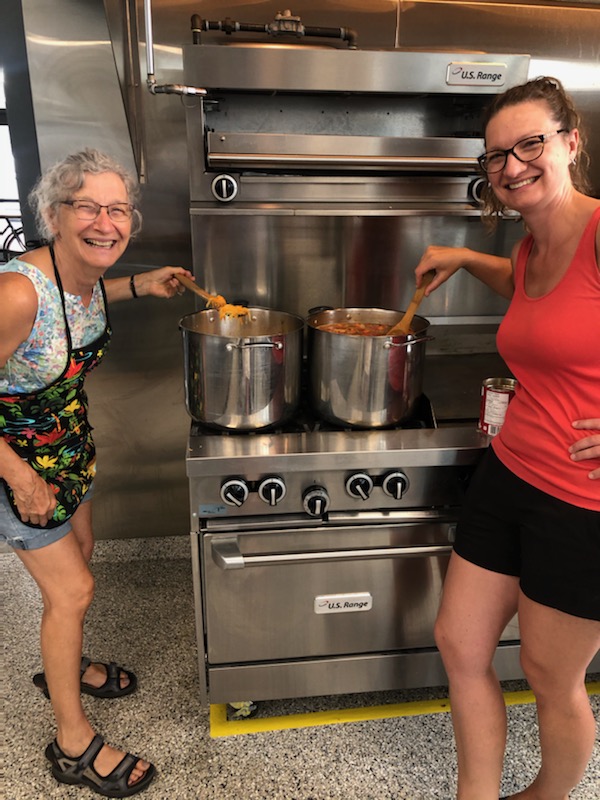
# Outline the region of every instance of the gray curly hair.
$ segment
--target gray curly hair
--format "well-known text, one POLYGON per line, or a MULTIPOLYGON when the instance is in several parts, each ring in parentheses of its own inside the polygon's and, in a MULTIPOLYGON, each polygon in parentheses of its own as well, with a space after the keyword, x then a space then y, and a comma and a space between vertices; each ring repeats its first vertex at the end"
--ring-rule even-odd
POLYGON ((133 236, 141 229, 142 215, 136 206, 139 196, 139 185, 135 177, 110 156, 95 149, 88 148, 70 155, 56 163, 43 173, 29 194, 29 204, 34 213, 39 233, 48 242, 54 241, 55 233, 50 229, 49 218, 51 213, 56 214, 61 203, 72 198, 73 193, 82 187, 86 174, 96 175, 111 172, 119 176, 125 184, 129 203, 134 207, 132 218, 131 235, 133 236))

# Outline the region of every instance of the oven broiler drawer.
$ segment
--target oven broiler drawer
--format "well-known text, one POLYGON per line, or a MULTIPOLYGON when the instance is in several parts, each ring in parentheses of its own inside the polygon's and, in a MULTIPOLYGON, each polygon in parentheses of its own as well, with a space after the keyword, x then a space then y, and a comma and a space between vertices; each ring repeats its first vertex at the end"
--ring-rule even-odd
POLYGON ((203 587, 207 660, 211 665, 377 652, 434 647, 433 630, 455 526, 452 521, 400 525, 308 530, 204 534, 202 538, 203 560, 203 587))

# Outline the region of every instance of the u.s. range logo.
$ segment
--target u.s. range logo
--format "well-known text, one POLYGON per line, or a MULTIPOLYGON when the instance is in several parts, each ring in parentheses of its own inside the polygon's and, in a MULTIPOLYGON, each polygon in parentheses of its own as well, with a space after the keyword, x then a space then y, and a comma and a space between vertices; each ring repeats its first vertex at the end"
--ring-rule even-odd
POLYGON ((451 62, 447 68, 446 82, 448 85, 465 86, 500 86, 504 85, 506 78, 507 66, 505 63, 493 62, 451 62))
POLYGON ((356 592, 352 593, 322 595, 316 596, 314 600, 314 613, 319 614, 350 613, 348 612, 368 611, 372 609, 373 601, 372 595, 368 592, 356 592))

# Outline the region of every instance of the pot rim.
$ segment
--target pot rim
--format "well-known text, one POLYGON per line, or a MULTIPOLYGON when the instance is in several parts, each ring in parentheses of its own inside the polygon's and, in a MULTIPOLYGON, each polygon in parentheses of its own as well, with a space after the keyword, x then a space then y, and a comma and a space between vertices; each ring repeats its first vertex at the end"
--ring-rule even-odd
MULTIPOLYGON (((296 314, 291 313, 265 307, 255 306, 248 306, 251 316, 253 311, 263 312, 267 312, 296 322, 296 325, 289 330, 255 334, 249 333, 244 334, 243 329, 238 333, 228 332, 206 331, 201 331, 197 330, 185 322, 191 319, 197 318, 201 315, 218 315, 218 310, 209 308, 199 310, 183 316, 179 321, 179 328, 182 332, 195 334, 217 338, 236 339, 259 339, 270 338, 276 336, 285 336, 300 331, 304 328, 305 322, 303 318, 296 314)), ((216 323, 221 322, 217 318, 216 323)))
POLYGON ((412 322, 419 321, 419 328, 412 333, 406 335, 402 334, 396 334, 390 337, 386 334, 373 335, 365 334, 337 333, 320 329, 319 325, 324 324, 324 320, 329 319, 334 315, 343 314, 353 314, 357 312, 377 312, 394 316, 390 323, 390 328, 400 321, 405 311, 401 310, 372 307, 339 307, 323 309, 306 317, 306 324, 311 330, 316 331, 321 335, 348 337, 352 339, 367 340, 391 338, 392 339, 405 339, 420 336, 427 331, 431 324, 427 318, 415 314, 412 322))

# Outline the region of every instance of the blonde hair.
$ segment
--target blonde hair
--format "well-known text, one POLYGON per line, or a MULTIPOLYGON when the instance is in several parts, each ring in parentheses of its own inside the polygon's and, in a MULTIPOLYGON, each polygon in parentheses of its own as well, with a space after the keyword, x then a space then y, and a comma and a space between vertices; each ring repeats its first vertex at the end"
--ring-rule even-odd
POLYGON ((65 201, 71 199, 73 193, 81 188, 87 174, 97 175, 110 172, 119 176, 125 185, 129 204, 135 207, 132 215, 131 235, 133 236, 141 229, 142 215, 136 207, 139 196, 139 185, 135 177, 110 156, 95 149, 88 148, 74 153, 56 163, 43 173, 29 194, 29 204, 35 215, 37 227, 40 234, 47 242, 54 241, 55 235, 49 224, 50 217, 57 214, 59 206, 65 201))

